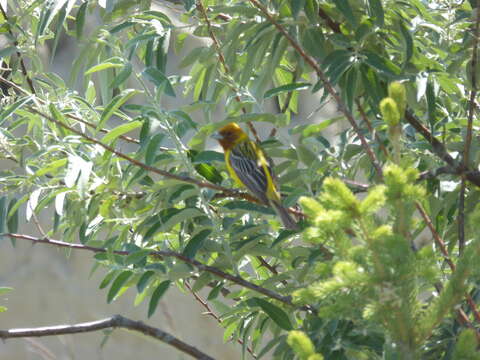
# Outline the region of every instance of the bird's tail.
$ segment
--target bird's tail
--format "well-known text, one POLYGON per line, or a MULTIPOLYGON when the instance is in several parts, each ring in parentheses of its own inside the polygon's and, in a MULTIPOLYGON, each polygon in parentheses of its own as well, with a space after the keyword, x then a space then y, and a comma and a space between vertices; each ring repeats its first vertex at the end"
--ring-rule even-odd
POLYGON ((297 223, 290 214, 286 208, 282 206, 280 202, 273 200, 270 201, 273 207, 280 218, 285 228, 291 230, 298 230, 298 226, 297 223))

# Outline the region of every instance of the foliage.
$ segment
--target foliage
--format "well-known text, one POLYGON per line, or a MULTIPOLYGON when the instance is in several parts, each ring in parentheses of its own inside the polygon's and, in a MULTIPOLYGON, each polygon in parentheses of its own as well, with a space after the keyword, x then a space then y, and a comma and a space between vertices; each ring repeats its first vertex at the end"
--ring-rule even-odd
POLYGON ((0 30, 10 42, 0 53, 4 70, 0 118, 0 149, 12 167, 1 171, 0 232, 6 236, 18 232, 19 210, 25 209, 26 221, 33 221, 38 213, 48 213, 52 221, 45 237, 107 250, 94 254, 94 268, 103 267, 108 271, 99 288, 107 290, 106 301, 112 302, 130 288, 137 290, 135 305, 148 300, 148 317, 152 316, 162 295, 173 285, 187 292, 208 289, 208 302, 220 316, 226 340, 241 340, 245 358, 247 347, 260 358, 269 352, 277 359, 475 359, 476 334, 468 329, 476 309, 464 302, 466 294, 475 302, 478 296, 476 259, 480 250, 477 228, 479 188, 464 179, 474 179, 479 160, 479 139, 467 140, 480 125, 473 115, 477 73, 474 1, 309 0, 233 1, 224 0, 184 1, 178 19, 171 18, 165 9, 147 1, 67 1, 19 1, 9 5, 8 18, 2 16, 0 30), (273 211, 232 190, 233 182, 226 174, 223 155, 206 145, 211 133, 232 120, 251 130, 263 122, 290 135, 263 139, 263 147, 274 162, 285 205, 294 206, 298 201, 305 216, 300 233, 283 230, 273 211), (318 123, 300 122, 297 116, 305 98, 315 99, 319 110, 332 98, 342 114, 318 123), (48 66, 64 37, 80 49, 65 80, 48 66), (322 131, 352 119, 357 122, 329 138, 322 131), (365 178, 369 192, 361 197, 354 181, 365 178), (199 46, 184 54, 186 39, 197 39, 199 46), (242 278, 253 286, 231 287, 234 276, 242 278), (50 59, 42 59, 37 49, 46 45, 51 51, 50 59), (176 67, 168 62, 173 51, 181 58, 176 67), (266 111, 273 104, 278 113, 266 111), (177 105, 179 98, 189 105, 177 105))

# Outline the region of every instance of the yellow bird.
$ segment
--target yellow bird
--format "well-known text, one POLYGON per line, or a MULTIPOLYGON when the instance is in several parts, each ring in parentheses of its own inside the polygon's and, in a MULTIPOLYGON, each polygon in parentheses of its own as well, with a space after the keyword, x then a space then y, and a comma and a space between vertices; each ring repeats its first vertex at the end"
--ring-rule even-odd
POLYGON ((288 211, 281 203, 281 197, 274 180, 273 172, 261 147, 249 139, 248 135, 242 130, 238 124, 232 122, 221 128, 213 137, 217 139, 224 150, 225 160, 227 168, 232 178, 241 186, 246 188, 259 200, 267 206, 272 206, 280 218, 285 228, 295 230, 299 229, 297 224, 288 211))

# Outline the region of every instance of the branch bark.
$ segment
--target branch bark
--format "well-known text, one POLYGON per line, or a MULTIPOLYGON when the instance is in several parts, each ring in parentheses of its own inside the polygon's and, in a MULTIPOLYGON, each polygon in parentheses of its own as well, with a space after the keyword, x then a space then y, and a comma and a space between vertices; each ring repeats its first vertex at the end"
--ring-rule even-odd
POLYGON ((24 328, 5 330, 0 330, 0 339, 5 340, 5 339, 31 337, 40 337, 91 332, 111 328, 122 328, 138 332, 165 343, 190 356, 196 359, 203 360, 214 360, 214 358, 168 333, 157 328, 147 325, 140 321, 135 321, 124 317, 120 315, 114 315, 114 316, 100 320, 90 322, 80 323, 72 325, 61 325, 45 327, 31 328, 24 328))
MULTIPOLYGON (((177 259, 196 268, 201 271, 205 271, 219 277, 232 282, 240 286, 262 294, 269 298, 276 300, 286 305, 295 307, 290 296, 283 296, 276 292, 250 282, 239 276, 229 274, 215 267, 207 265, 176 252, 163 250, 155 251, 152 250, 148 255, 157 258, 168 257, 172 257, 177 259)), ((34 243, 46 244, 73 249, 88 251, 98 253, 104 253, 108 251, 107 249, 99 248, 86 245, 65 242, 47 238, 38 238, 23 234, 5 233, 0 235, 16 239, 30 241, 34 243)), ((112 253, 119 255, 126 256, 132 252, 120 250, 113 250, 112 253)), ((301 310, 311 312, 316 312, 311 306, 304 306, 299 308, 301 310)))

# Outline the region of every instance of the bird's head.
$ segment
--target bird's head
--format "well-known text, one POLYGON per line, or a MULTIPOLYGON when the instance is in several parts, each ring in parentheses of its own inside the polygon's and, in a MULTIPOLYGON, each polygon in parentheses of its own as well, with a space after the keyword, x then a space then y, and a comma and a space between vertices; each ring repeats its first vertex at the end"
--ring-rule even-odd
POLYGON ((237 123, 231 122, 218 130, 212 137, 218 140, 221 146, 226 150, 231 148, 248 137, 248 136, 240 127, 237 123))

